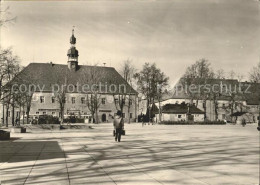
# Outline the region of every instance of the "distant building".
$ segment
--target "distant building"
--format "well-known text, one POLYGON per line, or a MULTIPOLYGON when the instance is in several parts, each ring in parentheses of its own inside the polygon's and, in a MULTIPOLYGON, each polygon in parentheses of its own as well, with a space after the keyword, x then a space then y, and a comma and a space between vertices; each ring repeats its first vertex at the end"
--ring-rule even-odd
MULTIPOLYGON (((161 121, 193 121, 197 122, 204 121, 204 112, 201 110, 192 105, 193 106, 188 106, 187 104, 183 103, 179 104, 167 104, 162 106, 161 111, 161 121)), ((158 121, 159 119, 159 113, 157 110, 156 117, 158 121)))
MULTIPOLYGON (((220 120, 226 120, 231 121, 236 119, 232 114, 236 112, 246 112, 247 120, 249 122, 257 122, 259 115, 259 96, 260 88, 260 84, 256 83, 242 82, 238 82, 237 80, 223 79, 208 79, 208 83, 206 83, 212 87, 214 84, 218 84, 218 88, 223 88, 223 92, 215 94, 217 95, 214 101, 213 94, 209 94, 209 96, 205 98, 205 96, 196 96, 192 97, 187 93, 183 90, 180 89, 180 82, 175 85, 175 91, 169 99, 169 95, 160 102, 161 107, 168 104, 182 104, 180 103, 190 104, 205 112, 205 119, 213 121, 217 119, 220 120), (232 96, 229 91, 234 92, 235 89, 242 92, 234 93, 232 96), (226 88, 231 88, 226 91, 225 87, 226 88)), ((158 102, 156 102, 156 106, 160 106, 158 102)))
MULTIPOLYGON (((70 41, 71 46, 67 53, 68 59, 67 64, 41 63, 31 63, 18 74, 12 82, 13 85, 18 81, 36 85, 37 88, 33 95, 31 104, 30 115, 32 117, 37 117, 40 115, 51 115, 59 117, 61 116, 59 104, 54 92, 59 88, 66 86, 67 90, 66 89, 65 117, 71 115, 75 115, 76 117, 80 117, 84 115, 92 115, 87 105, 88 95, 92 93, 92 87, 95 87, 95 92, 98 91, 99 98, 98 119, 99 122, 112 122, 111 114, 113 116, 117 112, 120 96, 125 95, 126 99, 123 116, 126 120, 135 121, 137 116, 136 103, 137 93, 123 78, 113 67, 80 65, 78 59, 79 53, 75 46, 76 40, 73 29, 73 32, 70 41)), ((20 109, 16 107, 14 111, 10 108, 8 114, 9 117, 18 117, 22 114, 20 109)), ((3 111, 7 108, 4 106, 3 111)))
POLYGON ((232 117, 234 117, 234 121, 238 124, 240 124, 244 121, 243 120, 247 123, 253 123, 255 122, 254 117, 252 113, 244 112, 236 112, 232 114, 232 117))

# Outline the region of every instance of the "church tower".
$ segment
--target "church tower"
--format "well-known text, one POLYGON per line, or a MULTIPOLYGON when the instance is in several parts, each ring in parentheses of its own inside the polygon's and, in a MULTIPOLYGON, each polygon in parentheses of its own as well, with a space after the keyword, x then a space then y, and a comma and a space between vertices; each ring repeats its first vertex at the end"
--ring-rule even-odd
POLYGON ((72 35, 70 39, 70 42, 71 46, 67 53, 68 59, 68 66, 70 70, 72 70, 76 71, 78 67, 78 51, 75 46, 76 42, 76 39, 74 35, 74 28, 72 31, 72 35))

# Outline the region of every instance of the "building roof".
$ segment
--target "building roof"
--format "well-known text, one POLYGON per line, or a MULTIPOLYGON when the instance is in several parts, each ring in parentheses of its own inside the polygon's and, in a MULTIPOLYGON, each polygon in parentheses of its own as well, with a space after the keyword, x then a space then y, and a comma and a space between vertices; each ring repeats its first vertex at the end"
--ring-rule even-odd
POLYGON ((233 117, 241 116, 245 114, 247 114, 247 112, 236 112, 231 115, 233 117))
MULTIPOLYGON (((183 103, 181 104, 167 104, 162 107, 162 113, 177 114, 184 114, 188 113, 188 105, 183 103)), ((203 111, 198 108, 194 106, 190 106, 190 113, 193 114, 204 114, 204 111, 203 111)))
MULTIPOLYGON (((181 78, 177 84, 175 86, 175 91, 172 97, 172 99, 189 99, 190 95, 190 94, 185 91, 190 88, 184 86, 188 86, 192 84, 194 84, 198 89, 198 87, 200 88, 200 92, 203 92, 204 87, 206 91, 207 90, 205 86, 203 87, 204 86, 199 87, 201 85, 203 85, 207 84, 207 88, 210 88, 212 93, 208 93, 209 97, 207 98, 212 100, 214 93, 218 95, 217 99, 220 100, 224 100, 229 101, 234 98, 237 101, 247 101, 247 104, 253 104, 251 105, 259 104, 260 96, 260 84, 258 83, 244 82, 239 82, 238 80, 232 79, 202 79, 198 78, 188 79, 181 78)), ((199 93, 196 94, 197 90, 193 95, 197 98, 202 99, 203 95, 201 97, 199 93)))
POLYGON ((138 94, 124 79, 114 68, 110 67, 93 66, 83 65, 78 65, 77 70, 70 70, 67 65, 48 63, 31 63, 21 71, 11 82, 11 84, 17 83, 21 83, 32 84, 37 85, 42 88, 44 87, 43 91, 52 91, 52 89, 56 84, 60 86, 63 85, 71 86, 71 91, 74 85, 75 91, 72 92, 78 92, 91 87, 91 85, 95 84, 99 85, 99 93, 112 94, 124 93, 125 92, 128 94, 138 94), (123 90, 126 89, 126 91, 123 90))
POLYGON ((243 84, 247 84, 248 86, 248 90, 246 90, 250 93, 246 93, 245 98, 245 99, 247 103, 247 105, 259 105, 260 101, 260 84, 258 83, 247 83, 249 82, 243 84))

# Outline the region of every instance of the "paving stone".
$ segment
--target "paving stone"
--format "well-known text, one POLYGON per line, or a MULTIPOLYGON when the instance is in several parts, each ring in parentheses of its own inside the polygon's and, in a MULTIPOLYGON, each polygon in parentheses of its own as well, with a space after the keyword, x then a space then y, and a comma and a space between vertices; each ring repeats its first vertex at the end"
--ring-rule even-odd
POLYGON ((10 141, 0 141, 0 180, 2 184, 47 184, 60 184, 64 185, 69 184, 114 184, 123 185, 140 184, 144 185, 161 184, 177 185, 188 184, 246 184, 258 184, 258 133, 255 126, 247 125, 245 128, 231 125, 213 126, 204 126, 200 125, 192 126, 185 125, 179 126, 151 125, 147 125, 143 127, 139 124, 126 124, 127 135, 122 137, 122 143, 115 142, 111 134, 113 129, 111 123, 105 124, 93 125, 94 129, 81 131, 74 130, 66 131, 40 131, 22 134, 14 133, 11 137, 18 138, 10 141))

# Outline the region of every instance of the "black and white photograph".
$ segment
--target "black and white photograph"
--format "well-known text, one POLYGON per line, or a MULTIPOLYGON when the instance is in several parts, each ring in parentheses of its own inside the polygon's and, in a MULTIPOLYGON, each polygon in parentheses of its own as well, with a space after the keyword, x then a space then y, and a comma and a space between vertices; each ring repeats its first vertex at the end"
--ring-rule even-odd
POLYGON ((0 185, 260 185, 260 0, 0 0, 0 185))

